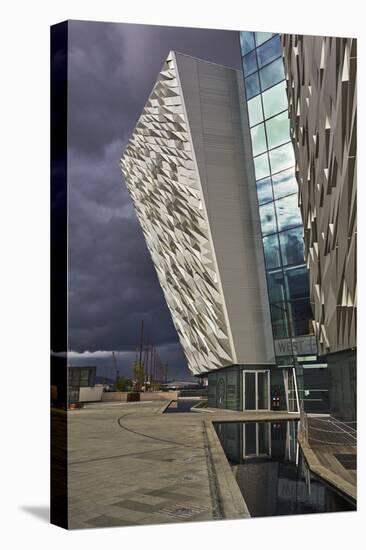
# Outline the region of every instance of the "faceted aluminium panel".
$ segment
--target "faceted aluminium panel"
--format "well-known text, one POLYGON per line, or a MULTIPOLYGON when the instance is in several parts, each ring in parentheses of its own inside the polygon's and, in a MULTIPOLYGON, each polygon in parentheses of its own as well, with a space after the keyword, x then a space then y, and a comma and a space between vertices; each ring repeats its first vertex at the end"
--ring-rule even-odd
POLYGON ((321 37, 294 35, 282 35, 288 95, 301 208, 305 233, 305 252, 310 273, 311 299, 320 354, 345 350, 356 346, 356 236, 357 232, 356 205, 356 40, 351 38, 321 37))
POLYGON ((202 205, 202 199, 197 172, 195 168, 181 94, 178 86, 173 56, 169 56, 160 73, 159 78, 148 100, 121 162, 127 186, 130 193, 169 308, 190 368, 195 375, 207 371, 207 364, 218 367, 235 362, 233 350, 229 340, 229 328, 225 319, 224 306, 215 269, 207 222, 202 205))
POLYGON ((262 255, 261 274, 257 274, 257 255, 255 234, 260 245, 259 219, 256 226, 249 211, 245 175, 237 167, 243 163, 242 149, 231 135, 233 123, 243 144, 238 98, 235 105, 239 114, 232 120, 230 102, 227 98, 227 90, 235 87, 238 72, 171 52, 162 69, 122 158, 121 165, 155 268, 191 371, 195 374, 242 362, 272 363, 274 356, 266 288, 259 289, 260 283, 265 285, 263 251, 262 255), (180 83, 180 70, 185 84, 180 83))

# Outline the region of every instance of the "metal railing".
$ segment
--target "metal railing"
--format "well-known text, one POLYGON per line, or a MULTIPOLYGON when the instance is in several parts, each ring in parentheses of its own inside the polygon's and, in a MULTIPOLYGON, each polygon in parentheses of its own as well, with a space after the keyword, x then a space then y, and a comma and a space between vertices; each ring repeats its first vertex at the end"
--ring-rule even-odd
POLYGON ((309 430, 308 422, 308 418, 307 414, 304 409, 304 403, 305 402, 301 401, 300 406, 300 416, 299 429, 299 433, 303 436, 305 443, 308 443, 308 435, 309 437, 308 428, 309 430))

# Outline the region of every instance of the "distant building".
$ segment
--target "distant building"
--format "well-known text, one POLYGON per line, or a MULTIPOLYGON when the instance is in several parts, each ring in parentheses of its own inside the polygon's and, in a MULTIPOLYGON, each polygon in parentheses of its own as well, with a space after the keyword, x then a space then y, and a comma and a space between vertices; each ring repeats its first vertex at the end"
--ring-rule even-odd
POLYGON ((94 366, 73 367, 69 366, 68 369, 68 403, 89 402, 100 401, 102 396, 103 388, 103 384, 96 384, 96 367, 94 366))

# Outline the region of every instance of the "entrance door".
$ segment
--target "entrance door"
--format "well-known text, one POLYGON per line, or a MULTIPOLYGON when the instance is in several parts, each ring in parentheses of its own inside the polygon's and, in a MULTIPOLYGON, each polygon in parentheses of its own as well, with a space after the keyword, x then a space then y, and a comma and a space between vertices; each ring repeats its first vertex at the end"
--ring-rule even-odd
POLYGON ((243 409, 248 411, 259 410, 270 410, 270 371, 268 370, 258 371, 252 370, 250 371, 243 371, 243 409))

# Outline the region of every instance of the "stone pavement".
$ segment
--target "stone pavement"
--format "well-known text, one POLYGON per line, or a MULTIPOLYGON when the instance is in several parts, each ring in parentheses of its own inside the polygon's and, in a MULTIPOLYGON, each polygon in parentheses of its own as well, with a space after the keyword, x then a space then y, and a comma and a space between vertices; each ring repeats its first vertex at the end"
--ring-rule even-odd
POLYGON ((153 524, 173 522, 249 517, 248 511, 213 429, 211 420, 223 418, 239 420, 239 414, 215 414, 195 413, 161 414, 167 403, 160 402, 101 404, 89 405, 82 409, 68 412, 68 448, 69 528, 85 528, 153 524))

